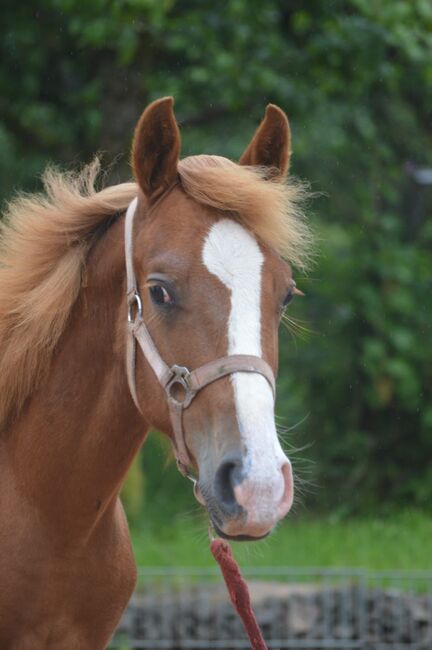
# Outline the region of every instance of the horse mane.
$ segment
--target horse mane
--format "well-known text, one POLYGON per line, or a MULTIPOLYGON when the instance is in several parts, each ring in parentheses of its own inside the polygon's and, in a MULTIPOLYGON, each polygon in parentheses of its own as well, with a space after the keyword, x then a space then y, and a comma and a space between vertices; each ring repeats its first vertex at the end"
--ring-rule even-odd
POLYGON ((79 172, 62 173, 49 167, 43 175, 44 194, 31 195, 22 194, 7 204, 2 221, 0 235, 0 427, 4 426, 11 413, 17 413, 38 383, 65 328, 69 315, 79 293, 86 256, 99 226, 117 212, 125 210, 137 192, 135 183, 126 183, 96 191, 95 184, 100 169, 99 160, 95 160, 79 172))
MULTIPOLYGON (((80 291, 87 254, 99 231, 114 214, 125 210, 137 193, 137 184, 123 183, 96 191, 95 185, 100 167, 98 158, 78 172, 62 172, 48 167, 43 176, 44 193, 31 195, 21 194, 7 204, 0 229, 0 428, 4 428, 11 414, 17 414, 44 374, 80 291)), ((178 170, 182 186, 186 193, 199 202, 222 210, 245 225, 262 241, 301 268, 305 267, 309 257, 311 237, 299 205, 306 192, 299 183, 268 180, 269 168, 242 167, 222 157, 202 155, 185 158, 180 162, 178 170)))

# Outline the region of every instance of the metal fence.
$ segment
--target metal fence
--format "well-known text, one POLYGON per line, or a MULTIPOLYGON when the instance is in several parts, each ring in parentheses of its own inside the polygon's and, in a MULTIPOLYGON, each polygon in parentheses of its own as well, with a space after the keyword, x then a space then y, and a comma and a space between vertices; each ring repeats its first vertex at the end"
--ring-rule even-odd
MULTIPOLYGON (((374 572, 350 569, 298 569, 282 567, 242 570, 248 582, 255 610, 269 648, 275 649, 344 650, 432 650, 432 572, 374 572)), ((228 600, 224 584, 217 570, 169 569, 141 569, 138 586, 110 647, 119 650, 157 649, 178 650, 233 650, 250 648, 241 624, 228 600)))

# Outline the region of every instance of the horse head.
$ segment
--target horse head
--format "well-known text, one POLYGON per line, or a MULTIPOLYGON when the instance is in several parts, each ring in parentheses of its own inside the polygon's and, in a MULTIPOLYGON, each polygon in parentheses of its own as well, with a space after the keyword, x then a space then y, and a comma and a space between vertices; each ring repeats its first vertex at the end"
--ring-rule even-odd
MULTIPOLYGON (((131 263, 139 296, 140 315, 157 353, 168 368, 180 366, 192 370, 232 357, 262 359, 270 370, 245 372, 243 367, 220 374, 197 390, 193 400, 180 414, 182 439, 188 461, 197 474, 196 497, 207 509, 217 533, 232 539, 258 539, 267 535, 292 506, 294 489, 291 465, 279 442, 274 417, 275 398, 270 375, 276 376, 278 364, 278 329, 282 313, 296 292, 290 265, 282 258, 285 251, 298 263, 308 232, 295 210, 295 188, 286 183, 290 154, 290 128, 285 114, 277 107, 269 104, 264 118, 238 164, 217 156, 193 156, 180 160, 180 136, 170 97, 153 102, 143 113, 136 128, 132 150, 132 165, 139 189, 130 234, 133 249, 131 263)), ((145 355, 137 354, 132 386, 146 422, 177 441, 168 396, 183 400, 174 393, 185 388, 179 384, 166 393, 145 355)))

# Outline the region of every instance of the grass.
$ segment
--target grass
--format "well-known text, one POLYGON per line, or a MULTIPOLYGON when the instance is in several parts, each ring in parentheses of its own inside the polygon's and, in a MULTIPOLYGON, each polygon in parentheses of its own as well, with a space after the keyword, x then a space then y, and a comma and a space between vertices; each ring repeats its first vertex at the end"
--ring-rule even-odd
MULTIPOLYGON (((431 568, 432 516, 418 511, 406 511, 384 518, 370 516, 356 519, 340 520, 330 517, 318 519, 289 519, 279 526, 270 538, 256 543, 233 544, 235 554, 242 566, 342 567, 359 567, 374 570, 423 570, 431 568)), ((201 567, 214 566, 214 561, 210 553, 205 519, 200 520, 178 519, 173 522, 134 528, 132 532, 133 545, 138 564, 142 566, 174 566, 201 567)))

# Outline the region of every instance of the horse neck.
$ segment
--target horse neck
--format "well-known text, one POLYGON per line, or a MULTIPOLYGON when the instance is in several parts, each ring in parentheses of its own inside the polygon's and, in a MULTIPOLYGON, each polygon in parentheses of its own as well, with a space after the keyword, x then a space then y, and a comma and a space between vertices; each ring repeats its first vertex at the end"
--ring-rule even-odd
POLYGON ((125 284, 122 221, 117 221, 94 247, 89 257, 84 285, 74 308, 67 328, 59 343, 48 373, 13 429, 10 439, 13 446, 14 472, 20 489, 39 511, 41 516, 69 535, 73 527, 78 534, 85 533, 110 506, 117 495, 128 468, 143 440, 147 427, 132 402, 125 374, 125 309, 124 300, 125 284))

